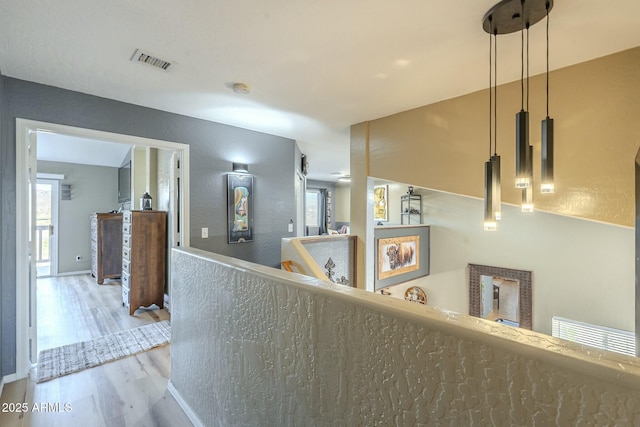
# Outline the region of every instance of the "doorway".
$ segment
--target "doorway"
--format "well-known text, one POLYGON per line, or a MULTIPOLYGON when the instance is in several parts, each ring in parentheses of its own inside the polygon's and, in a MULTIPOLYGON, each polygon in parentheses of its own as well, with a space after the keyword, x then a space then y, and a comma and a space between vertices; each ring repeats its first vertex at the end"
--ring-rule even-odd
POLYGON ((46 179, 38 178, 36 184, 36 194, 35 241, 35 260, 36 274, 37 278, 43 278, 57 275, 58 236, 58 219, 59 181, 52 179, 46 179))
POLYGON ((16 300, 18 317, 17 322, 17 338, 16 371, 18 378, 27 377, 31 364, 37 361, 37 338, 36 247, 36 219, 37 161, 37 143, 38 133, 53 133, 139 147, 155 148, 174 151, 175 169, 172 173, 171 192, 173 196, 172 205, 177 207, 173 217, 176 223, 171 225, 168 237, 173 246, 189 246, 189 234, 181 230, 189 230, 189 146, 185 144, 144 138, 21 119, 16 119, 16 223, 17 293, 16 300))

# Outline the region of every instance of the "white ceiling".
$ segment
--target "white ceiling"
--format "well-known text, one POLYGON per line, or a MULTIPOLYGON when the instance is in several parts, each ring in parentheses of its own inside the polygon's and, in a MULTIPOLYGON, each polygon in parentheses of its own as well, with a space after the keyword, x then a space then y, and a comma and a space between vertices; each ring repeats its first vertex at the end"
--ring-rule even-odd
POLYGON ((121 167, 132 146, 127 144, 101 141, 96 140, 46 132, 38 132, 37 143, 37 160, 94 165, 112 167, 121 167))
MULTIPOLYGON (((497 0, 322 0, 293 1, 289 0, 186 0, 179 2, 167 0, 32 0, 26 1, 0 0, 0 70, 4 75, 296 139, 309 158, 311 179, 336 180, 332 172, 349 173, 349 125, 487 88, 488 84, 488 35, 481 29, 482 18, 497 0), (167 73, 129 60, 138 47, 177 64, 167 73), (229 87, 233 82, 246 82, 252 90, 248 95, 235 94, 229 87)), ((640 0, 556 0, 550 16, 551 38, 550 69, 556 69, 640 45, 640 0)), ((520 75, 520 35, 499 36, 499 83, 517 80, 520 75)), ((531 27, 531 76, 544 71, 544 24, 531 27)))

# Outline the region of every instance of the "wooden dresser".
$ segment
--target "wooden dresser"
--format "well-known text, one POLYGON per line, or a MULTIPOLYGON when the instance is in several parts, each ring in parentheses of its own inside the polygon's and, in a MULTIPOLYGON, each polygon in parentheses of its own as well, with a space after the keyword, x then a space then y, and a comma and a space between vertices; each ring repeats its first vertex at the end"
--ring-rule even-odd
POLYGON ((141 306, 146 307, 154 304, 163 309, 164 297, 167 236, 167 215, 165 211, 149 211, 127 211, 123 212, 122 231, 122 293, 123 305, 129 307, 130 316, 141 306))
POLYGON ((103 284, 105 278, 120 278, 122 270, 122 214, 118 213, 95 213, 90 216, 91 230, 91 246, 92 262, 91 271, 98 284, 103 284))

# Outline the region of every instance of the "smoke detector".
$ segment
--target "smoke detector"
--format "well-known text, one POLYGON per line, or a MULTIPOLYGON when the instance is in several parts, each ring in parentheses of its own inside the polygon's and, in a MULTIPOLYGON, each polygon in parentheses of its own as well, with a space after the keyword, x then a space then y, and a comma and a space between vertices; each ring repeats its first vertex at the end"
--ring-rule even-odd
POLYGON ((232 88, 235 93, 242 94, 248 94, 250 93, 250 89, 248 85, 244 83, 233 83, 232 88))
POLYGON ((130 59, 131 61, 148 65, 161 70, 167 72, 176 65, 174 62, 160 58, 146 51, 140 49, 136 49, 130 59))

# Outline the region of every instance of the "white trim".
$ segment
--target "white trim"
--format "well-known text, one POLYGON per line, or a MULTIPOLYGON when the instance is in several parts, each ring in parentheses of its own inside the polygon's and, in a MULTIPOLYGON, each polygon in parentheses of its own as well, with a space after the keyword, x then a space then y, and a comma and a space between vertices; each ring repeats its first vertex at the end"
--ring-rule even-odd
POLYGON ((62 273, 58 273, 57 276, 59 277, 66 276, 70 276, 86 274, 90 274, 92 272, 89 270, 84 270, 80 271, 68 272, 62 273))
POLYGON ((37 173, 37 178, 40 179, 60 180, 64 180, 66 175, 62 174, 44 173, 37 173))
POLYGON ((182 397, 173 384, 170 380, 168 381, 167 388, 170 393, 174 398, 180 407, 195 427, 204 427, 204 425, 195 413, 182 397))
POLYGON ((17 380, 17 375, 15 374, 11 374, 3 377, 0 377, 0 396, 2 395, 3 389, 5 384, 8 384, 17 380))
POLYGON ((25 119, 17 118, 16 123, 16 323, 16 371, 17 379, 23 378, 28 375, 30 366, 29 325, 29 270, 30 272, 28 245, 29 233, 29 217, 28 179, 29 171, 27 161, 29 157, 28 143, 31 135, 40 132, 56 133, 125 144, 179 151, 182 159, 181 169, 182 173, 181 210, 181 229, 185 231, 182 236, 181 247, 188 247, 190 243, 189 180, 189 145, 187 144, 113 133, 25 119))
POLYGON ((16 371, 15 375, 19 378, 23 378, 28 375, 29 355, 29 297, 29 277, 30 273, 29 258, 29 219, 30 215, 28 191, 29 172, 28 168, 29 156, 29 140, 31 131, 26 122, 17 119, 16 124, 16 371))

